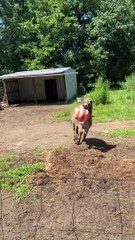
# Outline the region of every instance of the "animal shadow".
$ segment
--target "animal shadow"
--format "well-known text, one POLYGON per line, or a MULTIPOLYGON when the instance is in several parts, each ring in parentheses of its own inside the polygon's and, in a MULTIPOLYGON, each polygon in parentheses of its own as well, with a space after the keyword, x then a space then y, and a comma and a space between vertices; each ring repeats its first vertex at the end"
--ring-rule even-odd
POLYGON ((86 145, 88 145, 88 148, 91 148, 99 150, 102 152, 106 152, 116 147, 116 145, 108 144, 103 140, 96 138, 87 138, 85 141, 86 145))

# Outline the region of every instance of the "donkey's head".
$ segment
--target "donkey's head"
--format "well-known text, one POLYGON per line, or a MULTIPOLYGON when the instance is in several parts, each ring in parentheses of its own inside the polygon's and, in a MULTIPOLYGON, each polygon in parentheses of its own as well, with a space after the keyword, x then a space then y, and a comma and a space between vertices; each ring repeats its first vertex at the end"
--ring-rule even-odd
POLYGON ((87 109, 90 113, 92 116, 92 104, 93 104, 92 100, 88 99, 84 99, 83 104, 84 109, 87 109))

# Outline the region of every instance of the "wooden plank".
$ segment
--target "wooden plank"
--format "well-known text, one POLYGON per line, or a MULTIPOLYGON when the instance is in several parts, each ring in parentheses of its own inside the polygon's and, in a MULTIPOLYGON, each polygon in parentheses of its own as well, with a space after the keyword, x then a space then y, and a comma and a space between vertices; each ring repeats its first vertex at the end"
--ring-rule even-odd
POLYGON ((36 87, 35 78, 32 78, 33 85, 34 95, 35 103, 37 106, 37 98, 36 87))
POLYGON ((17 79, 12 79, 14 80, 6 80, 6 84, 10 83, 17 82, 17 79))
POLYGON ((4 92, 3 101, 7 106, 9 105, 7 93, 5 81, 3 81, 4 88, 4 92))

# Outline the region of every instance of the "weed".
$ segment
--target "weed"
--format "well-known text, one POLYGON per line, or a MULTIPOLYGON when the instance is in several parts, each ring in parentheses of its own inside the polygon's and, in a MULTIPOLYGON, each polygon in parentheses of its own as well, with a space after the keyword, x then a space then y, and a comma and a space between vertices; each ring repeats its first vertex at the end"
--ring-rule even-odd
POLYGON ((135 74, 133 74, 131 75, 126 78, 126 82, 122 85, 123 87, 126 91, 126 96, 127 100, 132 101, 130 102, 135 103, 135 74))
MULTIPOLYGON (((109 83, 101 77, 99 77, 95 85, 95 90, 93 92, 93 99, 96 105, 103 104, 105 104, 109 102, 109 83)), ((88 96, 89 98, 89 93, 88 96)))
POLYGON ((17 158, 17 156, 13 155, 7 155, 3 156, 0 156, 0 171, 1 173, 7 171, 10 167, 11 161, 17 158))

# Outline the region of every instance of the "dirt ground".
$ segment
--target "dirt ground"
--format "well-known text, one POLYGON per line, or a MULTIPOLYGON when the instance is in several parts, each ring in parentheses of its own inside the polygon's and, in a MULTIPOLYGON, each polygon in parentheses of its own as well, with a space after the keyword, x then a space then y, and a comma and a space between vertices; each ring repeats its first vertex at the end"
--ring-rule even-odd
POLYGON ((94 122, 85 143, 80 146, 74 146, 72 139, 72 131, 70 123, 54 121, 51 116, 57 111, 64 108, 64 105, 50 106, 27 106, 8 108, 0 112, 0 137, 0 154, 11 152, 20 153, 22 157, 17 165, 41 160, 46 162, 47 166, 46 170, 33 175, 31 179, 33 186, 32 190, 28 197, 22 200, 16 199, 13 193, 0 192, 0 236, 2 240, 135 240, 135 138, 128 139, 118 138, 112 139, 106 136, 106 133, 120 127, 126 128, 131 127, 135 127, 135 121, 128 121, 97 124, 94 122), (55 148, 46 153, 41 157, 33 157, 28 153, 37 148, 48 148, 62 145, 69 145, 66 149, 55 148))
MULTIPOLYGON (((27 106, 29 105, 23 106, 15 106, 7 108, 0 112, 0 154, 10 152, 22 153, 27 152, 33 151, 37 148, 46 148, 56 146, 56 145, 73 144, 73 135, 71 126, 71 122, 65 122, 55 121, 53 118, 53 114, 65 108, 65 105, 42 105, 34 106, 36 105, 27 106)), ((99 133, 102 133, 102 138, 104 134, 113 130, 120 127, 124 128, 133 127, 135 128, 135 121, 114 121, 116 122, 104 123, 94 123, 89 133, 88 138, 94 138, 99 137, 99 133)), ((121 142, 121 139, 116 140, 121 142)))

